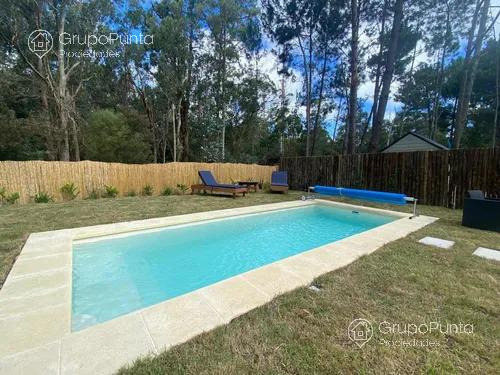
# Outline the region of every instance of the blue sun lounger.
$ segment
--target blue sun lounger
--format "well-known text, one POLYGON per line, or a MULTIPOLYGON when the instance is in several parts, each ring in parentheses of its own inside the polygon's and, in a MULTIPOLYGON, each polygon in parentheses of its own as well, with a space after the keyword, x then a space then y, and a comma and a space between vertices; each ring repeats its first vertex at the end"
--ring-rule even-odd
POLYGON ((241 194, 244 196, 248 191, 247 187, 236 184, 219 184, 216 180, 211 171, 199 171, 198 173, 201 180, 202 180, 202 184, 191 185, 191 195, 198 191, 209 192, 212 194, 216 192, 227 193, 232 194, 233 198, 235 198, 237 194, 241 194))
POLYGON ((276 171, 272 172, 270 188, 271 191, 283 192, 287 193, 289 189, 288 180, 288 176, 287 171, 276 171))

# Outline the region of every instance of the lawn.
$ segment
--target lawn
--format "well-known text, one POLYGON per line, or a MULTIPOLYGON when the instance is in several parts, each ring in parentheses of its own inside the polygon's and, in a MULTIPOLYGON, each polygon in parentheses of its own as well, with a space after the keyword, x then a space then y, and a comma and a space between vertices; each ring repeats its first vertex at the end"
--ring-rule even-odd
MULTIPOLYGON (((346 267, 318 278, 315 283, 321 287, 319 292, 301 288, 276 298, 271 302, 236 319, 227 325, 206 333, 157 356, 141 359, 120 372, 124 374, 138 374, 291 373, 296 374, 329 373, 500 373, 500 303, 500 263, 471 256, 477 246, 500 248, 500 234, 460 227, 461 212, 437 207, 421 206, 420 213, 440 217, 439 221, 403 239, 390 243, 369 256, 363 257, 346 267), (403 325, 436 322, 456 324, 463 323, 473 324, 473 334, 438 333, 414 335, 382 334, 375 329, 373 339, 360 349, 347 338, 347 327, 354 318, 366 318, 375 326, 384 321, 403 325), (456 244, 451 251, 435 249, 416 243, 418 239, 427 235, 456 240, 456 244), (414 339, 421 343, 427 340, 435 344, 434 348, 401 345, 401 340, 409 341, 414 339), (382 339, 395 341, 394 347, 381 344, 382 339)), ((269 203, 298 198, 299 192, 286 195, 254 194, 238 199, 204 196, 141 197, 79 201, 60 203, 0 207, 0 279, 4 279, 28 234, 32 232, 179 214, 249 205, 269 203)), ((410 211, 410 207, 400 209, 410 211)))

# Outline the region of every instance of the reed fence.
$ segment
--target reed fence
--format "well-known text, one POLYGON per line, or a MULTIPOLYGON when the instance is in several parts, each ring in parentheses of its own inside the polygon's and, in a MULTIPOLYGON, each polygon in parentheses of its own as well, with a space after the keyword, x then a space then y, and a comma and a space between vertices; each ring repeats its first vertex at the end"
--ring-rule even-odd
POLYGON ((401 193, 418 198, 420 203, 424 204, 448 207, 462 207, 465 193, 470 189, 479 189, 496 196, 500 196, 500 149, 477 149, 421 152, 363 154, 309 157, 282 158, 279 169, 288 171, 291 189, 304 190, 309 186, 322 185, 356 188, 401 193))
POLYGON ((79 189, 78 199, 86 198, 90 192, 102 190, 105 185, 113 186, 117 188, 121 197, 132 190, 139 194, 145 185, 151 185, 154 189, 154 194, 158 196, 165 187, 176 188, 178 183, 188 186, 199 182, 198 170, 211 170, 218 181, 228 183, 233 181, 250 179, 265 182, 270 182, 271 174, 277 167, 245 164, 217 163, 200 163, 182 162, 162 164, 127 164, 95 162, 91 161, 71 162, 21 161, 0 161, 0 188, 4 188, 9 192, 18 192, 20 196, 20 202, 25 203, 31 201, 34 195, 40 192, 46 192, 58 200, 62 199, 60 189, 65 183, 74 183, 79 189))

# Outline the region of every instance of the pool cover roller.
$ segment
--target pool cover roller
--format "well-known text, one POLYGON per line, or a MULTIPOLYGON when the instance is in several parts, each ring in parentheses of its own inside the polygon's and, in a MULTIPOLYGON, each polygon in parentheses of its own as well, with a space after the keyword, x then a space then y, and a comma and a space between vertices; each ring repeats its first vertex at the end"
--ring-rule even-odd
POLYGON ((346 188, 332 187, 322 186, 316 185, 318 186, 314 186, 314 192, 318 194, 343 197, 366 200, 399 205, 405 205, 409 199, 405 194, 393 193, 374 191, 346 188))

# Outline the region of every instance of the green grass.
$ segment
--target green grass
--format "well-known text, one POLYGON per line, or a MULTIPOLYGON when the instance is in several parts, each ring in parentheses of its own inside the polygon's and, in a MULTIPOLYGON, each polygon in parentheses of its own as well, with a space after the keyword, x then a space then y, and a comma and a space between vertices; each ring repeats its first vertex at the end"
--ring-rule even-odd
MULTIPOLYGON (((460 224, 461 212, 437 207, 422 206, 420 213, 440 217, 439 221, 403 239, 393 242, 341 269, 318 278, 315 282, 323 287, 319 293, 301 288, 276 298, 271 302, 234 320, 229 324, 199 336, 166 352, 139 360, 131 366, 120 371, 124 374, 165 374, 264 373, 268 374, 397 373, 500 373, 500 303, 500 264, 470 255, 477 246, 500 248, 500 234, 464 228, 460 224), (396 340, 402 338, 397 335, 382 335, 377 332, 369 343, 359 350, 347 337, 347 327, 354 318, 365 318, 376 324, 383 321, 420 324, 438 320, 444 323, 470 323, 474 325, 474 334, 436 334, 420 335, 415 338, 437 341, 440 345, 433 349, 418 347, 385 347, 379 343, 381 338, 396 340), (450 252, 418 244, 417 240, 426 235, 455 240, 456 244, 450 252)), ((0 208, 0 226, 1 276, 5 277, 29 232, 121 221, 297 199, 298 193, 286 195, 254 194, 236 200, 206 196, 139 197, 89 201, 76 201, 43 205, 9 206, 0 208)), ((410 211, 409 206, 400 210, 410 211)))

